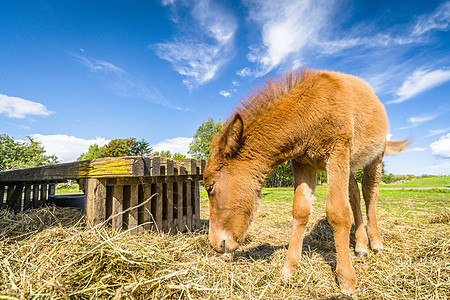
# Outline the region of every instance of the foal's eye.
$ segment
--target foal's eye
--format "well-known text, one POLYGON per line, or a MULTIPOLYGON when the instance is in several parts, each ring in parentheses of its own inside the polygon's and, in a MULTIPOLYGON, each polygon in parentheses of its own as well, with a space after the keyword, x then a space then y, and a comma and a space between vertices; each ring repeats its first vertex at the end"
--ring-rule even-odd
POLYGON ((213 191, 214 187, 215 184, 213 183, 214 184, 209 184, 205 185, 205 188, 208 193, 211 193, 213 191))

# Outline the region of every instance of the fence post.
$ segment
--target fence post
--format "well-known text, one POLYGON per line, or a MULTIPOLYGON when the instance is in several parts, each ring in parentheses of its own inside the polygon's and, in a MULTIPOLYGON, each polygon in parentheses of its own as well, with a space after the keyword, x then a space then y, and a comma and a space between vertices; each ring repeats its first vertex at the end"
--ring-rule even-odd
POLYGON ((106 179, 97 179, 89 178, 86 183, 85 208, 86 222, 88 226, 95 226, 99 224, 104 221, 106 216, 106 206, 105 208, 106 200, 106 179))

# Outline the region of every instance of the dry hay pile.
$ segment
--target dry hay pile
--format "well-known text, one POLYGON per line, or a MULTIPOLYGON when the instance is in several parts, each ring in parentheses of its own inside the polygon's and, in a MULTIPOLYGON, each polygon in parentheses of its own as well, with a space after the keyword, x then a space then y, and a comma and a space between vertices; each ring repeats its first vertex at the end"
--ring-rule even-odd
MULTIPOLYGON (((84 227, 82 213, 66 208, 46 207, 15 215, 4 211, 0 211, 0 295, 0 299, 98 299, 298 299, 341 299, 333 270, 336 264, 332 231, 324 218, 323 208, 313 213, 305 239, 303 259, 293 279, 288 282, 282 281, 278 275, 283 264, 290 233, 290 204, 275 204, 263 201, 259 217, 245 244, 234 254, 218 255, 209 247, 205 230, 186 234, 169 234, 147 233, 132 236, 125 232, 115 233, 104 227, 89 229, 84 227)), ((392 218, 381 209, 381 226, 386 250, 382 255, 371 255, 366 259, 353 257, 358 283, 356 299, 450 299, 450 234, 448 226, 448 216, 442 216, 443 222, 438 219, 406 225, 402 219, 392 218)), ((202 219, 207 219, 207 213, 204 207, 202 219)))

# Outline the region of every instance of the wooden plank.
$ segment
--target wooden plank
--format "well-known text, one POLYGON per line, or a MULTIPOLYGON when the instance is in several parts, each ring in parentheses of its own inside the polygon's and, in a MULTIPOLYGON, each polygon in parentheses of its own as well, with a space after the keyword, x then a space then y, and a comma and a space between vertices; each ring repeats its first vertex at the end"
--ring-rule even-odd
POLYGON ((40 198, 38 204, 38 206, 40 206, 44 204, 47 200, 47 184, 41 184, 40 191, 40 198))
POLYGON ((162 184, 162 196, 163 194, 162 201, 162 231, 164 232, 168 232, 169 230, 167 214, 168 216, 168 207, 167 202, 168 204, 167 189, 167 183, 165 182, 163 183, 162 184))
POLYGON ((88 226, 95 226, 105 221, 106 209, 105 205, 106 201, 106 179, 88 179, 86 183, 87 183, 87 187, 85 197, 85 208, 86 222, 88 226))
POLYGON ((23 209, 25 210, 29 209, 33 207, 33 204, 31 198, 31 185, 26 185, 24 191, 23 199, 24 197, 23 205, 23 209))
MULTIPOLYGON (((138 227, 137 229, 138 223, 138 208, 134 208, 129 212, 128 217, 128 229, 131 229, 130 234, 134 234, 138 232, 138 227)), ((130 207, 134 207, 138 205, 138 185, 135 184, 130 186, 130 207)))
POLYGON ((187 208, 187 224, 186 224, 189 229, 189 231, 192 227, 192 217, 191 194, 192 196, 191 189, 191 181, 188 180, 186 183, 186 198, 187 208))
POLYGON ((191 194, 191 198, 193 205, 193 218, 192 229, 196 229, 200 228, 200 207, 199 196, 200 198, 199 191, 199 185, 198 181, 192 181, 191 184, 191 189, 192 193, 191 194))
POLYGON ((145 225, 143 226, 144 230, 150 230, 152 225, 148 222, 152 222, 151 209, 151 200, 147 201, 152 195, 151 194, 151 184, 144 184, 143 187, 143 200, 148 202, 146 202, 143 206, 144 210, 143 222, 145 225))
POLYGON ((177 229, 178 231, 182 232, 184 231, 185 225, 183 221, 183 182, 176 182, 177 188, 177 229))
POLYGON ((33 187, 32 204, 33 208, 37 208, 39 205, 39 194, 40 196, 39 184, 34 184, 33 187))
POLYGON ((156 201, 155 214, 153 214, 153 217, 156 223, 155 225, 157 229, 157 230, 162 231, 162 227, 163 203, 163 185, 162 183, 158 183, 157 185, 156 183, 156 193, 157 193, 156 197, 156 201))
MULTIPOLYGON (((111 214, 114 216, 123 211, 123 186, 119 185, 114 185, 116 186, 112 186, 112 210, 111 214)), ((120 214, 112 219, 112 228, 117 231, 122 229, 123 222, 122 215, 123 214, 120 214)))
POLYGON ((17 212, 21 210, 21 204, 22 194, 23 184, 19 184, 15 186, 8 186, 6 205, 11 208, 15 211, 17 212))
POLYGON ((171 232, 175 232, 174 222, 173 215, 173 186, 172 182, 168 183, 167 184, 167 221, 168 231, 171 232))
POLYGON ((42 181, 63 181, 72 179, 89 178, 112 178, 117 177, 144 176, 144 161, 142 157, 130 156, 132 157, 102 158, 85 161, 61 164, 24 169, 0 172, 0 182, 21 182, 42 181))

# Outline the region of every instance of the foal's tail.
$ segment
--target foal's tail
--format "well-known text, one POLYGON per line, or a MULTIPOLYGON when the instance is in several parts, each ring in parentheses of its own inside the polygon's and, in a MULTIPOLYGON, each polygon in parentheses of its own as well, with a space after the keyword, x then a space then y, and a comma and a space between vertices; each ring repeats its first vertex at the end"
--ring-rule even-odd
POLYGON ((406 140, 398 141, 386 141, 385 152, 385 154, 390 155, 396 155, 398 154, 412 143, 412 140, 408 139, 404 139, 406 140))

